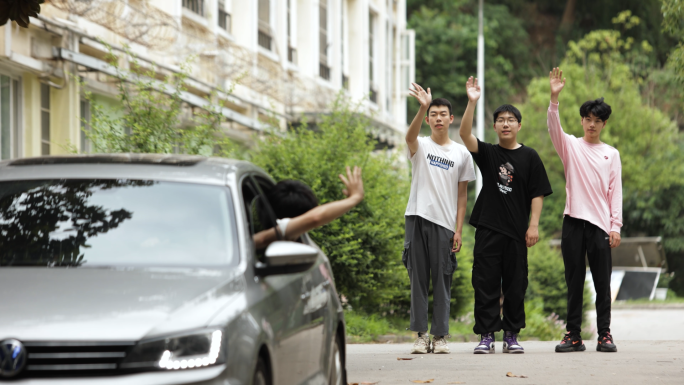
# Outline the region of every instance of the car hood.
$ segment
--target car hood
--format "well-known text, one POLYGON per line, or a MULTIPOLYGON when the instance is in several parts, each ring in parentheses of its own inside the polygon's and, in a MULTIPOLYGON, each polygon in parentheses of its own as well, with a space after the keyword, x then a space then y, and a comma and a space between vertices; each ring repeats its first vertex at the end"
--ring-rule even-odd
POLYGON ((233 270, 227 269, 154 268, 79 268, 75 269, 49 268, 0 268, 0 339, 15 338, 26 341, 134 341, 149 337, 204 327, 210 322, 212 316, 227 306, 236 306, 235 301, 244 291, 244 277, 233 270))

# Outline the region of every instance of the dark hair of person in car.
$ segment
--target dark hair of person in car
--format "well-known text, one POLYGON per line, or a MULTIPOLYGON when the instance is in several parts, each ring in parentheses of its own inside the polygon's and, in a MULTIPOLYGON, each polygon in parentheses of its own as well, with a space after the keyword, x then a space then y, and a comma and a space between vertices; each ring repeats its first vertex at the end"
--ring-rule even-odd
MULTIPOLYGON (((266 193, 267 199, 274 211, 274 215, 279 219, 290 218, 287 228, 285 238, 291 240, 295 240, 304 233, 327 224, 343 215, 361 202, 364 197, 364 192, 362 178, 362 170, 354 165, 353 171, 350 167, 346 167, 346 176, 342 174, 337 175, 344 185, 342 192, 345 198, 337 201, 328 202, 322 205, 318 205, 318 200, 310 188, 303 183, 291 180, 281 181, 266 193)), ((264 210, 260 210, 259 218, 266 229, 254 234, 253 238, 257 250, 263 249, 277 239, 276 230, 271 226, 275 225, 264 210)))
POLYGON ((288 218, 293 218, 303 214, 319 205, 318 200, 311 188, 299 180, 288 180, 279 181, 270 191, 266 192, 267 200, 273 209, 277 219, 288 218))

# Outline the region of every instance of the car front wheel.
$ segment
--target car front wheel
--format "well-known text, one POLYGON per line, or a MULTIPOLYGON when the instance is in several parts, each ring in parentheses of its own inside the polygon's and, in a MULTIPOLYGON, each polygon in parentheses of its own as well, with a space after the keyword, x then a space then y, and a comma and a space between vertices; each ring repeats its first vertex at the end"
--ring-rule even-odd
POLYGON ((335 338, 335 341, 332 353, 332 361, 329 379, 329 385, 343 385, 344 375, 344 371, 342 359, 342 354, 340 346, 340 338, 338 334, 335 338))
POLYGON ((253 379, 253 385, 270 385, 270 377, 269 379, 267 368, 263 359, 263 358, 259 357, 255 371, 253 379))

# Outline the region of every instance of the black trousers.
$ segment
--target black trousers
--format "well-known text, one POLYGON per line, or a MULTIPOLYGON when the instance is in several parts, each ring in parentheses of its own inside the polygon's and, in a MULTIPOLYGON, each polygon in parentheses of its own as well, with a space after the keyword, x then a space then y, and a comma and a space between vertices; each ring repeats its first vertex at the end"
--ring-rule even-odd
POLYGON ((565 278, 568 290, 567 303, 567 331, 581 331, 583 297, 586 273, 585 254, 588 260, 594 283, 596 295, 597 328, 599 333, 610 332, 611 312, 611 292, 610 285, 612 269, 612 262, 609 235, 604 231, 592 223, 565 215, 563 223, 561 246, 565 268, 565 278))
POLYGON ((525 243, 484 227, 478 227, 475 235, 474 258, 472 276, 472 282, 475 293, 475 307, 474 311, 475 319, 474 333, 481 334, 502 330, 519 333, 521 328, 525 328, 525 319, 524 298, 528 283, 527 249, 525 243), (500 312, 500 295, 502 291, 504 296, 503 309, 503 321, 500 312))

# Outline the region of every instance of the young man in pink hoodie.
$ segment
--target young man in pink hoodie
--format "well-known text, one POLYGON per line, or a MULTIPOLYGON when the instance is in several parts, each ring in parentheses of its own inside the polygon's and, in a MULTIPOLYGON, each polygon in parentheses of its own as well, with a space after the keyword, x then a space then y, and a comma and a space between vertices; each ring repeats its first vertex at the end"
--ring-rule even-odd
POLYGON ((559 67, 550 72, 551 99, 547 117, 547 123, 552 142, 563 163, 565 171, 567 196, 565 205, 561 247, 565 268, 565 277, 568 290, 567 315, 567 333, 554 351, 559 352, 584 351, 585 347, 580 336, 582 316, 583 293, 586 271, 585 254, 588 260, 596 292, 597 327, 599 334, 596 350, 604 352, 616 352, 617 348, 610 333, 611 309, 611 297, 610 284, 612 268, 611 248, 619 247, 622 216, 621 162, 618 150, 600 141, 600 133, 605 127, 612 111, 610 106, 601 98, 584 103, 580 108, 581 123, 585 134, 581 139, 565 133, 560 125, 558 97, 566 82, 559 67))

